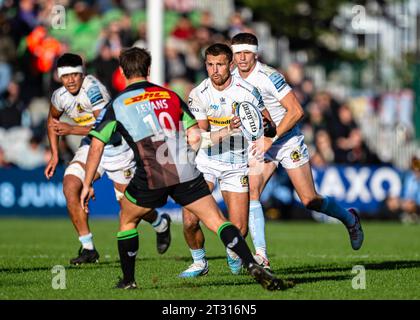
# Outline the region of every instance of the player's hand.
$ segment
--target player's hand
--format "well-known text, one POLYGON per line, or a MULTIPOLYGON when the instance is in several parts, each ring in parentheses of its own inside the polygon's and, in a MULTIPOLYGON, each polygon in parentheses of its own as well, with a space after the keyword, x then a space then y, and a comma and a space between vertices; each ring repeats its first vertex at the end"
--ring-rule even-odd
POLYGON ((233 116, 231 119, 229 126, 229 131, 234 132, 240 131, 239 130, 240 125, 241 127, 241 121, 239 117, 237 116, 233 116))
POLYGON ((61 136, 63 136, 71 134, 72 130, 72 126, 71 125, 67 123, 61 122, 55 119, 52 119, 52 126, 56 135, 61 136))
POLYGON ((266 118, 264 116, 263 120, 264 134, 264 136, 271 138, 275 137, 276 133, 277 133, 276 130, 277 129, 274 122, 270 121, 266 118))
POLYGON ((45 177, 49 180, 54 174, 58 163, 58 158, 56 157, 51 157, 51 158, 48 163, 44 171, 44 173, 45 177))
POLYGON ((251 155, 255 157, 260 161, 264 160, 264 155, 271 147, 273 142, 272 139, 264 136, 262 136, 262 137, 255 141, 253 143, 251 150, 251 155))
POLYGON ((80 195, 80 202, 81 206, 85 213, 88 213, 89 211, 88 207, 88 203, 90 199, 95 200, 95 195, 94 190, 92 186, 86 186, 84 184, 80 195))

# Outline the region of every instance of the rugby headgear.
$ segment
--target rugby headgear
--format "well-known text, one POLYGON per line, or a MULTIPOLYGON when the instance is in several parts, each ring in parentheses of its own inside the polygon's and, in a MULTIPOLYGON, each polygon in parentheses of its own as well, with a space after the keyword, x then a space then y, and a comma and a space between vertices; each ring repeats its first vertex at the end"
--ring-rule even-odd
POLYGON ((75 73, 84 73, 83 70, 83 63, 82 59, 79 55, 70 53, 64 53, 57 61, 57 69, 58 77, 61 78, 61 76, 68 74, 75 73))

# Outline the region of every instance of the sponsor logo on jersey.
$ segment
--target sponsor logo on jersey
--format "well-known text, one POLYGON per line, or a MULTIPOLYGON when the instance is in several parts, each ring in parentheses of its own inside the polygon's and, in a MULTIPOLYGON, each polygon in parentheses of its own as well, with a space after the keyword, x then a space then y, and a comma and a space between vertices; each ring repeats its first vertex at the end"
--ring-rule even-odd
POLYGON ((290 154, 290 158, 291 158, 293 162, 295 162, 299 161, 302 157, 302 155, 300 151, 296 149, 297 150, 293 150, 290 154))
POLYGON ((74 122, 81 126, 92 124, 95 120, 96 119, 92 116, 94 115, 85 115, 85 116, 73 118, 74 122))
POLYGON ((215 110, 218 110, 219 109, 219 105, 213 104, 211 104, 210 107, 211 108, 215 110))
POLYGON ((95 86, 90 87, 87 92, 87 95, 92 105, 93 105, 103 100, 103 97, 101 92, 98 86, 97 85, 93 85, 95 86))
POLYGON ((208 117, 208 120, 211 125, 216 126, 226 126, 230 124, 231 117, 230 116, 228 117, 219 117, 221 118, 208 117))
POLYGON ((249 179, 247 175, 243 175, 245 176, 241 176, 240 179, 240 183, 241 183, 243 187, 247 187, 249 184, 249 179))
POLYGON ((155 92, 145 92, 137 96, 125 99, 124 102, 125 105, 129 105, 138 102, 140 102, 148 100, 167 99, 171 98, 169 92, 165 91, 157 91, 155 92))

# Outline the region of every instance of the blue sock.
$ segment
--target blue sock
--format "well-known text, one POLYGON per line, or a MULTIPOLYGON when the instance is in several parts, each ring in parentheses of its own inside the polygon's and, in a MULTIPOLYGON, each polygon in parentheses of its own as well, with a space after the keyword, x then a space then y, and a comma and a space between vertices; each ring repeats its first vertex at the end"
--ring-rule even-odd
POLYGON ((336 202, 334 198, 330 197, 324 197, 322 203, 320 212, 327 214, 327 215, 338 219, 342 222, 347 226, 351 226, 354 225, 355 221, 354 217, 349 211, 342 207, 336 202))
POLYGON ((250 200, 249 219, 249 227, 254 246, 254 247, 257 252, 264 252, 264 254, 266 250, 265 231, 265 220, 263 210, 260 202, 256 200, 250 200))
POLYGON ((194 261, 195 262, 202 262, 206 260, 206 256, 205 249, 203 248, 199 249, 190 249, 191 254, 194 261))

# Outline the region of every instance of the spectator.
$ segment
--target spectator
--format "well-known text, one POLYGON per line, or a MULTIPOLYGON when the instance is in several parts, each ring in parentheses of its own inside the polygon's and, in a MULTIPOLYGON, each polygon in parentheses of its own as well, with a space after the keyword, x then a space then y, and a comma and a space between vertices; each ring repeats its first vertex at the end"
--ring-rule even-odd
POLYGON ((119 64, 118 60, 113 56, 110 44, 107 40, 102 45, 99 51, 99 56, 95 58, 95 59, 90 65, 94 70, 93 74, 98 78, 98 80, 102 82, 110 92, 111 96, 114 96, 119 90, 114 86, 113 81, 114 73, 118 70, 119 64))
POLYGON ((194 36, 195 32, 195 28, 193 27, 192 23, 187 14, 183 14, 179 19, 176 24, 172 32, 171 31, 171 36, 179 40, 188 41, 186 40, 191 40, 194 36))
POLYGON ((26 109, 26 105, 24 103, 20 98, 20 88, 18 83, 14 82, 10 82, 8 86, 7 90, 4 94, 0 96, 0 127, 7 129, 17 126, 21 126, 22 122, 22 112, 26 109))
POLYGON ((410 171, 406 175, 404 179, 403 191, 402 195, 401 204, 401 208, 403 212, 401 218, 403 222, 408 223, 415 223, 419 222, 420 208, 420 157, 414 156, 411 162, 410 171))

